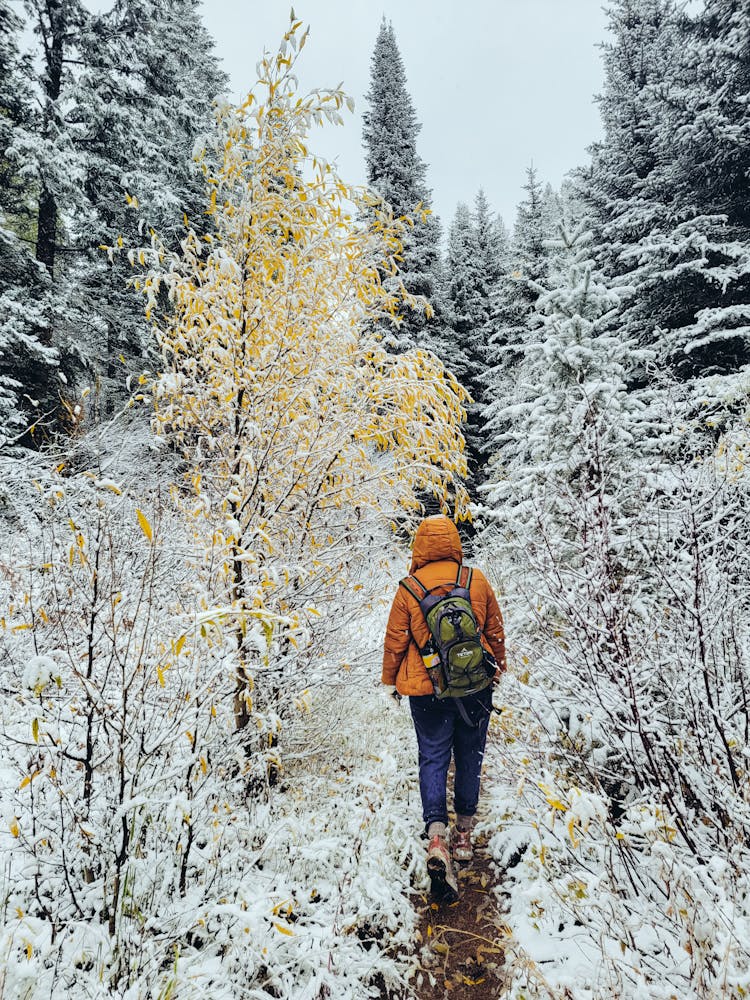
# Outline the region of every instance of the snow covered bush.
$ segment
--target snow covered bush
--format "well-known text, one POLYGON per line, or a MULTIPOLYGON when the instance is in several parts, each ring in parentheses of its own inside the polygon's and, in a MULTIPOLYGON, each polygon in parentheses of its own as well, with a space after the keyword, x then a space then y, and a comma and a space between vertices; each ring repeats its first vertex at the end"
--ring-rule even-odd
POLYGON ((518 997, 530 984, 523 958, 542 964, 548 982, 576 997, 741 997, 750 983, 750 951, 747 947, 749 802, 747 792, 747 751, 750 720, 748 689, 750 587, 746 413, 705 453, 705 427, 682 427, 682 447, 671 441, 672 462, 651 469, 642 453, 589 451, 600 470, 599 491, 592 494, 574 481, 560 482, 530 498, 524 548, 516 548, 511 569, 517 627, 525 632, 523 655, 527 668, 517 701, 531 734, 521 731, 515 762, 523 807, 512 821, 513 805, 505 792, 496 805, 508 830, 496 836, 493 849, 506 861, 519 847, 524 857, 516 873, 522 891, 512 897, 511 921, 518 947, 518 997), (629 478, 621 471, 630 454, 629 478))

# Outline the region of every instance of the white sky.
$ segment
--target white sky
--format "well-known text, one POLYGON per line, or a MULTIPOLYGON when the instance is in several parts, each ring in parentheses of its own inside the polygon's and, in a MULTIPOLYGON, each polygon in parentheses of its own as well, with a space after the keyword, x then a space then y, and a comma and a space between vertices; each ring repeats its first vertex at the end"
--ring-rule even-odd
MULTIPOLYGON (((296 16, 310 26, 310 36, 297 68, 302 88, 334 86, 341 81, 356 103, 355 114, 346 116, 345 128, 324 127, 311 137, 311 148, 336 161, 344 179, 355 184, 365 180, 360 117, 369 83, 370 59, 382 16, 392 21, 406 71, 408 87, 422 128, 417 150, 426 162, 436 210, 446 231, 459 200, 471 202, 480 185, 508 225, 513 222, 527 166, 533 161, 542 179, 558 186, 567 170, 586 161, 586 147, 601 134, 600 123, 593 97, 601 88, 603 76, 598 45, 606 36, 606 20, 600 0, 379 0, 299 0, 294 6, 296 16)), ((290 4, 285 0, 204 0, 204 16, 237 96, 253 86, 256 60, 264 47, 275 51, 288 23, 290 4)))
MULTIPOLYGON (((433 204, 446 232, 459 200, 471 202, 482 185, 493 207, 512 225, 527 166, 533 162, 542 180, 558 186, 567 171, 586 161, 586 148, 601 132, 594 96, 601 88, 603 76, 598 45, 607 35, 602 0, 379 0, 297 0, 294 13, 310 27, 310 37, 297 68, 301 88, 336 86, 341 80, 357 106, 342 129, 327 125, 311 137, 311 149, 336 162, 344 179, 352 183, 364 182, 364 161, 361 144, 361 113, 369 84, 370 60, 382 16, 392 21, 407 74, 407 85, 423 128, 418 139, 418 152, 428 165, 428 182, 433 191, 433 204)), ((289 0, 203 0, 204 18, 232 84, 234 98, 244 95, 255 81, 255 65, 264 47, 275 52, 289 22, 289 0)), ((91 9, 109 9, 113 0, 85 0, 91 9)))

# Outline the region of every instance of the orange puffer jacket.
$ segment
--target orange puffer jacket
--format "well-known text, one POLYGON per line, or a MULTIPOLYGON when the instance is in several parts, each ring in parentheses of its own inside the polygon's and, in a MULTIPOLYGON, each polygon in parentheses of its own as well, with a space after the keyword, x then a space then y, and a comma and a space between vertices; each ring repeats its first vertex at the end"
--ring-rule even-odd
MULTIPOLYGON (((429 631, 417 601, 400 585, 392 605, 386 631, 381 681, 385 684, 394 685, 402 696, 432 695, 433 689, 419 651, 429 640, 429 631)), ((440 588, 435 592, 446 593, 455 585, 458 567, 462 562, 462 547, 456 526, 447 516, 437 515, 425 519, 420 525, 415 536, 410 574, 415 574, 426 589, 440 588)), ((498 665, 498 674, 506 670, 506 662, 503 621, 496 597, 485 576, 476 568, 473 573, 470 589, 472 607, 482 634, 483 645, 493 653, 498 665)))

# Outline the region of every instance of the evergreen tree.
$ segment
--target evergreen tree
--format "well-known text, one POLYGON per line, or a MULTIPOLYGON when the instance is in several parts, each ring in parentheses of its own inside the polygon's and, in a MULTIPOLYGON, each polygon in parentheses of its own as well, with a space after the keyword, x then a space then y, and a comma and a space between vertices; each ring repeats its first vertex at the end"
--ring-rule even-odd
POLYGON ((13 11, 7 0, 0 0, 0 208, 3 212, 6 224, 16 229, 23 225, 22 217, 26 206, 26 184, 19 174, 19 164, 10 151, 17 132, 31 117, 32 94, 27 81, 29 70, 28 61, 21 58, 19 47, 19 37, 23 22, 13 11))
POLYGON ((485 193, 479 190, 472 213, 465 204, 459 204, 449 234, 446 267, 446 328, 441 349, 443 357, 459 380, 471 393, 473 402, 468 405, 465 432, 469 470, 468 490, 473 495, 484 478, 484 431, 482 418, 490 336, 492 332, 491 306, 502 276, 506 251, 506 235, 500 219, 493 217, 485 193))
POLYGON ((579 189, 595 222, 598 262, 634 291, 621 317, 623 331, 656 351, 660 368, 670 366, 683 380, 714 373, 730 373, 750 360, 748 329, 750 231, 745 191, 749 166, 747 150, 750 116, 747 103, 750 11, 743 4, 710 0, 694 18, 677 12, 671 0, 619 0, 609 12, 614 41, 605 47, 605 91, 600 100, 605 131, 604 141, 594 148, 591 169, 579 173, 579 189))
POLYGON ((547 229, 550 221, 550 204, 544 193, 534 168, 527 169, 526 196, 519 205, 513 235, 504 258, 505 265, 490 294, 488 365, 489 369, 484 379, 488 398, 506 398, 515 380, 515 368, 523 354, 524 347, 539 319, 534 307, 550 271, 550 251, 548 242, 554 232, 547 229))
POLYGON ((535 169, 531 166, 527 171, 527 181, 523 186, 526 196, 519 205, 513 234, 507 258, 507 266, 497 286, 492 307, 493 345, 501 350, 494 352, 493 359, 501 365, 514 357, 514 352, 527 340, 528 324, 536 322, 534 307, 539 294, 539 288, 548 278, 550 253, 547 244, 554 232, 549 227, 549 202, 545 197, 535 169))
POLYGON ((46 316, 48 309, 48 276, 34 258, 33 190, 20 154, 33 118, 32 92, 28 82, 31 71, 30 61, 20 55, 19 39, 23 23, 5 0, 0 0, 0 447, 24 437, 24 431, 44 417, 42 398, 51 396, 58 355, 49 345, 46 316))
POLYGON ((739 0, 706 0, 703 10, 684 22, 679 74, 668 96, 678 128, 661 136, 661 163, 672 153, 668 179, 674 184, 675 224, 653 235, 645 249, 656 266, 667 276, 671 301, 664 301, 664 288, 655 288, 662 311, 660 315, 664 345, 678 370, 688 375, 733 372, 750 361, 750 201, 747 194, 750 161, 750 8, 739 0))
POLYGON ((82 42, 85 67, 78 84, 79 113, 86 130, 86 194, 95 222, 77 235, 85 263, 78 282, 96 302, 101 323, 92 345, 97 374, 106 380, 105 404, 112 406, 112 391, 125 382, 121 359, 139 369, 150 332, 126 284, 131 272, 125 260, 117 255, 109 263, 99 247, 116 244, 119 239, 132 246, 138 242, 137 223, 141 214, 170 249, 178 247, 181 221, 186 215, 196 226, 200 223, 203 180, 193 161, 194 145, 212 125, 212 101, 226 86, 227 78, 218 68, 212 42, 201 21, 197 0, 118 0, 111 12, 93 21, 82 42))
POLYGON ((424 296, 434 311, 432 320, 419 311, 401 310, 402 323, 396 335, 389 338, 392 347, 399 350, 418 345, 430 347, 439 336, 442 323, 442 274, 440 256, 440 223, 434 215, 421 215, 431 209, 431 192, 426 183, 427 166, 417 152, 416 139, 421 128, 406 86, 406 75, 392 25, 383 19, 372 56, 370 87, 366 95, 370 109, 363 114, 363 136, 368 184, 391 208, 396 217, 409 216, 415 223, 406 235, 400 277, 410 294, 424 296))
MULTIPOLYGON (((9 170, 5 134, 13 128, 12 161, 26 183, 23 192, 4 187, 6 219, 30 215, 27 237, 33 240, 42 275, 26 256, 11 305, 4 310, 2 373, 27 400, 39 401, 37 408, 49 413, 58 402, 55 384, 42 377, 49 364, 60 365, 60 387, 70 392, 94 374, 110 407, 127 374, 119 358, 139 370, 150 332, 126 283, 132 272, 123 258, 108 259, 101 246, 139 242, 136 205, 170 248, 178 244, 182 215, 201 217, 202 180, 193 162, 194 147, 212 123, 212 102, 227 80, 218 68, 210 38, 201 23, 197 0, 118 0, 111 12, 90 14, 78 0, 26 0, 26 26, 37 38, 36 58, 24 66, 33 97, 21 128, 11 113, 26 92, 21 85, 6 88, 16 102, 3 117, 0 157, 5 173, 9 170), (39 345, 34 365, 28 364, 32 333, 39 345)), ((3 63, 19 62, 7 33, 0 54, 3 63)), ((7 25, 14 25, 4 5, 0 10, 7 25)))
POLYGON ((77 144, 77 115, 71 106, 76 66, 80 63, 78 43, 90 16, 79 0, 25 0, 31 26, 38 39, 37 49, 42 61, 37 78, 41 110, 35 125, 33 138, 25 153, 33 163, 38 183, 36 214, 36 257, 53 279, 60 264, 58 251, 70 249, 64 244, 64 221, 61 213, 64 209, 69 216, 83 209, 84 202, 81 189, 83 154, 77 144))
POLYGON ((545 192, 538 178, 536 169, 532 166, 527 169, 527 180, 523 187, 527 194, 518 207, 513 237, 513 264, 535 301, 536 293, 533 287, 545 281, 548 273, 548 253, 547 242, 551 239, 553 232, 549 229, 550 213, 549 196, 545 196, 545 192))
POLYGON ((605 138, 592 147, 591 167, 577 172, 577 188, 593 227, 597 264, 613 277, 627 275, 637 267, 637 261, 622 254, 661 224, 666 214, 667 192, 657 187, 654 171, 658 161, 658 145, 666 114, 664 103, 659 98, 661 89, 671 73, 676 58, 675 13, 673 0, 617 0, 608 8, 610 39, 603 44, 605 87, 598 99, 605 138))
POLYGON ((476 256, 480 287, 480 293, 484 303, 482 321, 484 329, 483 340, 485 347, 483 361, 486 366, 488 356, 487 349, 494 333, 493 316, 493 304, 497 301, 508 266, 509 250, 509 236, 501 217, 492 211, 483 189, 479 189, 475 199, 472 217, 476 234, 476 256))
POLYGON ((643 361, 642 352, 612 329, 621 300, 592 262, 591 234, 580 225, 574 230, 563 223, 555 249, 560 253, 561 267, 546 291, 541 288, 535 309, 540 325, 535 337, 523 346, 523 359, 516 369, 515 391, 510 399, 498 399, 487 409, 491 427, 497 431, 485 519, 523 547, 535 533, 540 521, 563 559, 568 541, 576 551, 582 511, 592 503, 607 507, 607 517, 619 521, 614 506, 623 502, 634 467, 630 455, 642 407, 626 388, 632 367, 643 361))
POLYGON ((481 338, 483 325, 486 320, 486 300, 483 294, 481 266, 478 257, 478 238, 467 204, 459 203, 449 230, 446 265, 446 316, 448 323, 445 349, 451 356, 451 367, 454 374, 462 384, 471 390, 470 384, 473 380, 478 361, 481 366, 482 350, 481 338))

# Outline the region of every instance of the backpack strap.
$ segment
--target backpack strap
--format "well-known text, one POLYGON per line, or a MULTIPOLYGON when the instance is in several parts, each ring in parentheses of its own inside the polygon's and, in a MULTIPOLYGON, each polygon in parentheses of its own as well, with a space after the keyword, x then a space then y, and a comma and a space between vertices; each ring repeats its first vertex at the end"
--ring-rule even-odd
POLYGON ((454 700, 461 716, 465 724, 472 729, 477 729, 479 725, 479 719, 476 723, 472 723, 464 706, 461 698, 455 698, 454 700))
POLYGON ((457 573, 456 585, 465 589, 469 590, 473 574, 473 568, 463 565, 459 565, 457 573))
POLYGON ((416 576, 410 576, 399 581, 399 585, 404 587, 405 590, 414 597, 418 604, 428 596, 429 592, 419 580, 416 576), (416 588, 421 589, 421 594, 417 592, 416 588))

